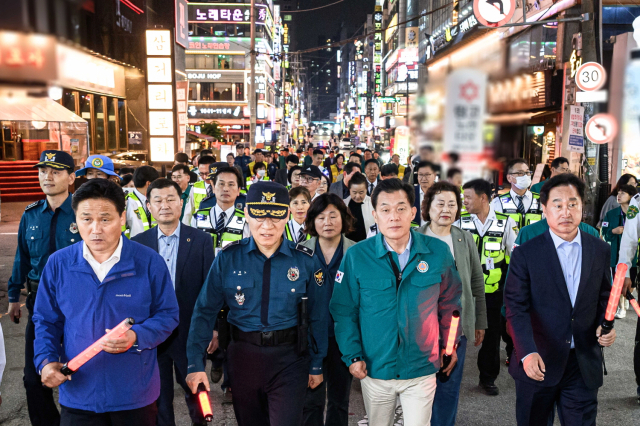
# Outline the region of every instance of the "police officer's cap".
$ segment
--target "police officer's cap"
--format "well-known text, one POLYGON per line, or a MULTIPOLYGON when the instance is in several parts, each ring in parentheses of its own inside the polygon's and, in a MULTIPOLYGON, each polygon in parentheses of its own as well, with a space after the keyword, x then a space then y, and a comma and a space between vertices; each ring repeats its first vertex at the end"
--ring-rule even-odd
POLYGON ((46 150, 41 153, 40 160, 33 168, 50 167, 56 169, 64 169, 73 171, 75 167, 74 161, 72 157, 69 153, 63 151, 55 150, 46 150))
POLYGON ((269 218, 279 219, 286 218, 290 200, 287 189, 279 183, 266 181, 259 181, 250 186, 246 200, 246 205, 249 216, 253 218, 269 218))
POLYGON ((91 155, 86 161, 84 167, 76 172, 76 176, 82 176, 86 175, 87 171, 92 168, 99 170, 103 172, 108 175, 119 177, 117 173, 115 173, 113 161, 110 158, 103 155, 91 155))
POLYGON ((210 165, 210 172, 208 176, 208 179, 212 179, 215 175, 217 173, 217 169, 221 167, 227 167, 230 165, 226 162, 216 162, 211 164, 210 165))

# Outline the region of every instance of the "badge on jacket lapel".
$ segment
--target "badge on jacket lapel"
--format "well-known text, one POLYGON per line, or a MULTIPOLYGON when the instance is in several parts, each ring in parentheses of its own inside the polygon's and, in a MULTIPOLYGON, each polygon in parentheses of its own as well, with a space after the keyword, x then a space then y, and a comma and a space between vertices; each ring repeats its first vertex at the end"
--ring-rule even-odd
POLYGON ((322 270, 320 269, 314 273, 315 280, 317 285, 321 287, 324 283, 324 274, 322 270))
POLYGON ((424 273, 428 271, 429 267, 427 263, 428 262, 422 261, 421 260, 417 266, 417 270, 421 273, 424 273))
POLYGON ((70 225, 69 230, 70 232, 75 234, 78 233, 78 228, 76 223, 74 222, 73 221, 70 225))
POLYGON ((288 272, 287 276, 290 281, 294 281, 298 280, 299 276, 299 270, 297 267, 293 267, 289 269, 288 272))

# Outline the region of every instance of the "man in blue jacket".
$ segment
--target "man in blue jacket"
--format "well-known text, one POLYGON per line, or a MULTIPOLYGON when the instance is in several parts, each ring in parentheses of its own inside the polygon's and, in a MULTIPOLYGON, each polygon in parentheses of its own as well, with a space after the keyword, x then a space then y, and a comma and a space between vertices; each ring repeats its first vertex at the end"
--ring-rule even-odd
POLYGON ((33 318, 35 326, 34 363, 44 385, 50 388, 60 386, 61 426, 76 426, 101 424, 151 426, 156 424, 156 402, 161 388, 155 348, 168 338, 178 323, 178 306, 169 271, 162 258, 153 250, 122 237, 121 228, 126 219, 124 194, 118 185, 108 180, 94 179, 82 185, 73 196, 72 205, 83 242, 60 250, 50 256, 41 277, 33 318), (129 317, 133 318, 136 324, 120 338, 105 341, 100 352, 78 369, 72 380, 61 373, 62 362, 72 359, 104 335, 106 331, 129 317))

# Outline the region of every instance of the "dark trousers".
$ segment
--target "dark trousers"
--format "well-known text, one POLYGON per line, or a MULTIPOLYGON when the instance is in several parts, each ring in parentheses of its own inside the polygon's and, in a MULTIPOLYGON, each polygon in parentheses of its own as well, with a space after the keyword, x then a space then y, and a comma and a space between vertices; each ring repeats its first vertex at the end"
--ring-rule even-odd
MULTIPOLYGON (((486 294, 487 302, 487 316, 488 328, 486 329, 484 339, 478 355, 477 364, 478 365, 480 381, 484 383, 493 383, 498 376, 500 371, 500 352, 501 326, 502 319, 501 310, 501 306, 502 302, 496 303, 493 299, 496 294, 486 294)), ((502 292, 499 293, 501 299, 502 292)))
POLYGON ((149 405, 138 409, 100 413, 71 408, 62 406, 61 421, 61 426, 155 426, 157 413, 156 402, 149 405))
POLYGON ((575 351, 571 350, 563 377, 557 385, 546 387, 515 379, 516 387, 516 416, 518 426, 528 426, 547 425, 555 403, 557 407, 560 422, 562 426, 590 426, 596 424, 597 408, 597 399, 598 389, 589 389, 584 382, 579 367, 575 351))
POLYGON ((636 382, 638 386, 639 391, 638 392, 640 395, 640 318, 639 316, 637 323, 635 339, 634 356, 634 370, 636 377, 636 382))
POLYGON ((506 346, 507 359, 511 360, 511 356, 514 350, 514 343, 510 335, 508 334, 506 324, 506 319, 502 314, 501 317, 501 332, 502 340, 505 342, 506 346))
POLYGON ((309 358, 305 356, 297 356, 295 345, 267 346, 258 346, 243 342, 233 341, 228 348, 228 362, 235 415, 239 426, 295 426, 301 423, 305 396, 309 378, 309 358))
POLYGON ((466 356, 467 340, 467 336, 461 336, 459 345, 456 351, 458 359, 457 363, 451 373, 447 382, 442 382, 438 379, 432 410, 431 426, 455 426, 464 364, 466 356))
POLYGON ((341 359, 342 355, 338 347, 335 337, 329 337, 327 356, 323 363, 323 383, 315 389, 307 388, 303 414, 303 426, 347 426, 350 389, 353 377, 345 363, 341 359), (326 422, 324 418, 325 400, 328 400, 327 405, 326 422))
POLYGON ((169 353, 157 353, 158 365, 161 384, 160 393, 157 402, 157 426, 175 426, 174 407, 174 370, 175 374, 176 382, 182 387, 185 393, 185 398, 191 420, 196 423, 200 423, 204 422, 197 395, 192 393, 185 381, 185 372, 182 372, 169 353))
POLYGON ((31 293, 27 296, 26 305, 29 313, 25 336, 25 364, 23 381, 26 391, 28 409, 30 421, 33 426, 56 426, 60 424, 60 415, 56 406, 53 395, 53 390, 42 385, 41 378, 37 372, 34 363, 34 351, 35 327, 32 318, 36 295, 36 293, 31 293))

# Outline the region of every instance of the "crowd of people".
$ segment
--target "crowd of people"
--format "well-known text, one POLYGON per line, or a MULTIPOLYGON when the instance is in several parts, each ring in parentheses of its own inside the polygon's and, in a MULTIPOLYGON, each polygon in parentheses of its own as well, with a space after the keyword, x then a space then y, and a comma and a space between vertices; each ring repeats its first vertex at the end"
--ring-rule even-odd
MULTIPOLYGON (((616 266, 623 262, 629 269, 615 318, 624 318, 635 285, 640 224, 636 177, 623 175, 603 208, 599 230, 581 221, 586 184, 570 172, 567 158, 554 158, 549 178, 532 186, 532 173, 525 159, 513 159, 505 166, 506 193, 484 178, 464 181, 462 170, 451 166, 444 173, 430 147, 424 147, 403 166, 396 154, 385 164, 378 153, 368 149, 344 153, 312 147, 264 152, 239 146, 221 162, 207 149, 192 158, 181 152, 165 178, 152 165, 116 171, 109 157, 93 154, 77 172, 72 157, 63 151, 45 150, 38 164, 40 184, 46 198, 27 206, 20 222, 17 250, 8 289, 10 318, 19 323, 21 293, 26 285, 27 320, 24 377, 29 415, 32 425, 174 425, 174 382, 182 386, 192 425, 206 424, 196 393, 220 381, 225 403, 232 403, 239 426, 347 425, 353 377, 359 380, 370 426, 391 426, 400 405, 405 426, 455 425, 468 343, 480 348, 477 361, 478 388, 488 396, 498 396, 502 341, 506 344, 506 363, 515 382, 517 425, 553 425, 556 412, 562 425, 596 425, 598 387, 603 386, 603 348, 615 344, 616 330, 601 331, 616 266), (116 336, 102 337, 127 318, 132 326, 116 336), (100 347, 89 355, 84 350, 98 340, 100 347), (60 413, 52 389, 58 387, 60 413)), ((640 354, 637 331, 634 360, 640 404, 640 354)))

